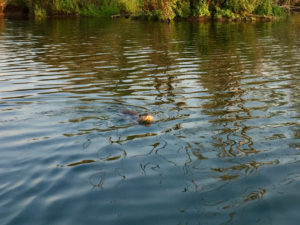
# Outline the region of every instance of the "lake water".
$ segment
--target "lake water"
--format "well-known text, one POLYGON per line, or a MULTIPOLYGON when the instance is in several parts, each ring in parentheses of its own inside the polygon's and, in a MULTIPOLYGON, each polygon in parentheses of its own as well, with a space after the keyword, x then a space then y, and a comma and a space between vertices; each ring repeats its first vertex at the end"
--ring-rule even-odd
POLYGON ((89 224, 126 225, 299 225, 300 215, 300 15, 296 14, 282 21, 266 23, 198 23, 180 22, 168 24, 144 21, 89 19, 61 19, 41 21, 0 20, 0 225, 50 225, 54 224, 75 225, 89 224), (122 114, 123 109, 135 110, 139 113, 152 113, 156 120, 150 127, 137 124, 135 117, 122 114))

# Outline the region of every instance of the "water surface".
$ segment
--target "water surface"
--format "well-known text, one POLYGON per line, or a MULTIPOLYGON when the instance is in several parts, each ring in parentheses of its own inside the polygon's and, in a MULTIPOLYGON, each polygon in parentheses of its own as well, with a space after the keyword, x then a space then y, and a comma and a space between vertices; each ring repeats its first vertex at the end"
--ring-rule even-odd
POLYGON ((194 23, 181 22, 168 24, 141 21, 90 19, 67 19, 39 21, 0 20, 0 224, 6 225, 31 224, 45 224, 174 225, 240 225, 267 224, 278 225, 298 225, 300 206, 300 126, 300 15, 296 14, 283 21, 268 23, 194 23), (124 109, 134 110, 140 113, 151 112, 155 117, 155 123, 150 126, 139 125, 134 118, 121 114, 124 109))

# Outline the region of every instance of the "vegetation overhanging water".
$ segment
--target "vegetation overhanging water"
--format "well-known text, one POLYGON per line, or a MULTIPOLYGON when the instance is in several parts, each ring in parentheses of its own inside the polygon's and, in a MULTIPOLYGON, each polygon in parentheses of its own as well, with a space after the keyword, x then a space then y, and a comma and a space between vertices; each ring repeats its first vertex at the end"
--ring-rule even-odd
POLYGON ((173 20, 175 18, 184 18, 205 19, 212 18, 217 19, 238 20, 249 19, 253 20, 258 19, 269 19, 273 17, 280 17, 284 15, 284 9, 279 6, 286 5, 300 5, 299 0, 238 0, 33 0, 0 0, 0 10, 9 16, 24 14, 38 17, 71 15, 94 16, 107 16, 123 14, 137 18, 139 17, 159 19, 165 21, 173 20))

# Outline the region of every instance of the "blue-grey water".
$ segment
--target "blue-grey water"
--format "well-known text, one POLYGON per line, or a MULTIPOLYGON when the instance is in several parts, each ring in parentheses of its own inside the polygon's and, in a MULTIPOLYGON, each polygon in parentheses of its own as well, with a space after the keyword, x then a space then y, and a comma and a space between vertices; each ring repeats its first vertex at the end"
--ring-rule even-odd
POLYGON ((180 22, 168 24, 144 21, 91 19, 21 20, 0 20, 0 225, 80 225, 84 224, 129 225, 299 225, 300 216, 300 14, 295 14, 281 21, 265 23, 198 23, 180 22), (142 114, 148 112, 154 115, 155 121, 150 127, 138 124, 135 117, 121 113, 125 108, 142 114))

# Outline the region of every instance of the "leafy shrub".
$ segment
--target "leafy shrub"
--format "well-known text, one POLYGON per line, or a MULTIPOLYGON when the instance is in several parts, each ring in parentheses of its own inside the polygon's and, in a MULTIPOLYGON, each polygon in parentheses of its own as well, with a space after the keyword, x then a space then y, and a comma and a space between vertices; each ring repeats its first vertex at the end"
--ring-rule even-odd
POLYGON ((242 9, 241 0, 227 0, 225 3, 225 8, 227 8, 231 10, 232 12, 237 13, 241 11, 242 9))
POLYGON ((207 1, 208 0, 201 0, 197 1, 194 7, 195 7, 193 11, 193 16, 210 16, 209 5, 207 1))
POLYGON ((117 0, 103 0, 103 3, 100 8, 99 12, 101 16, 110 16, 116 14, 118 14, 120 11, 119 4, 117 0))
MULTIPOLYGON (((0 0, 5 2, 10 5, 28 9, 30 12, 38 17, 44 17, 47 13, 58 14, 65 14, 70 15, 79 14, 87 16, 108 16, 122 12, 130 13, 136 15, 142 15, 149 18, 157 18, 163 20, 171 20, 176 16, 186 18, 192 15, 197 17, 213 15, 218 18, 224 17, 233 19, 240 15, 246 15, 252 13, 269 16, 271 15, 278 16, 284 15, 284 11, 276 5, 275 0, 0 0)), ((276 2, 283 3, 291 0, 276 0, 276 2)), ((292 1, 294 5, 298 0, 292 0, 292 1)))
POLYGON ((52 9, 56 12, 62 12, 68 14, 74 14, 79 13, 79 10, 78 5, 76 0, 54 0, 53 3, 52 9))
POLYGON ((229 9, 222 9, 218 7, 216 7, 216 12, 214 16, 218 19, 225 17, 226 18, 232 19, 236 19, 238 16, 229 9))
POLYGON ((88 3, 89 4, 82 5, 80 8, 80 13, 85 16, 97 16, 101 15, 101 11, 100 8, 95 6, 94 4, 88 3))
POLYGON ((176 16, 183 18, 186 18, 190 16, 191 14, 190 5, 189 1, 186 1, 182 0, 184 1, 178 1, 176 5, 175 12, 176 16))
POLYGON ((130 13, 136 14, 139 13, 139 12, 141 8, 142 3, 141 0, 119 0, 120 5, 120 9, 123 11, 130 13))
POLYGON ((46 9, 45 9, 41 7, 37 4, 35 4, 34 7, 34 12, 33 12, 35 17, 42 18, 46 17, 47 16, 47 12, 46 9))
POLYGON ((150 17, 157 17, 158 19, 165 20, 172 20, 176 15, 175 11, 176 7, 176 2, 177 4, 178 0, 144 0, 143 4, 141 5, 142 9, 143 10, 141 10, 144 15, 150 15, 150 17))
POLYGON ((284 17, 285 16, 285 12, 284 9, 276 5, 273 5, 272 8, 272 15, 280 17, 284 17))
POLYGON ((177 0, 160 0, 160 4, 159 5, 161 9, 161 17, 160 15, 159 19, 166 20, 171 20, 176 16, 175 11, 177 0))
POLYGON ((257 7, 258 7, 259 3, 260 0, 242 0, 240 1, 242 13, 244 11, 246 13, 250 13, 254 12, 257 7))
POLYGON ((260 3, 256 9, 255 12, 256 13, 260 15, 272 15, 272 0, 261 0, 260 3))

